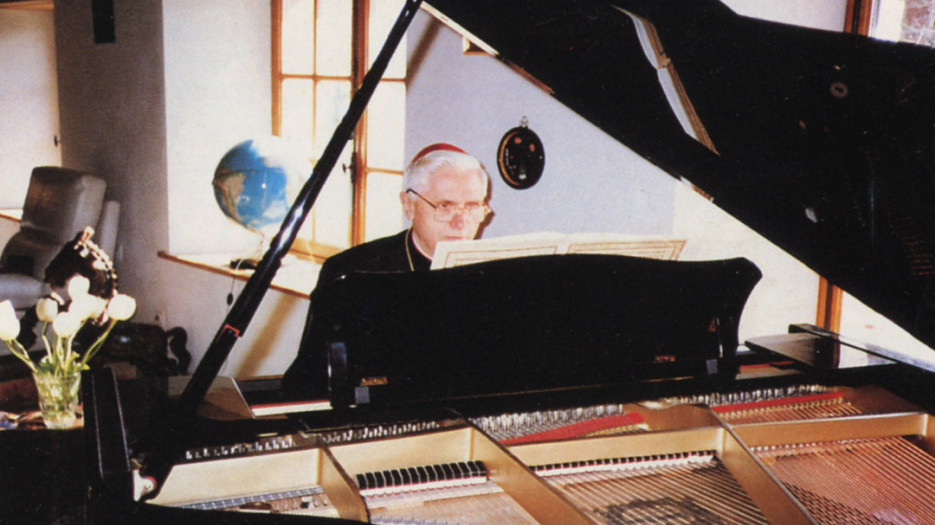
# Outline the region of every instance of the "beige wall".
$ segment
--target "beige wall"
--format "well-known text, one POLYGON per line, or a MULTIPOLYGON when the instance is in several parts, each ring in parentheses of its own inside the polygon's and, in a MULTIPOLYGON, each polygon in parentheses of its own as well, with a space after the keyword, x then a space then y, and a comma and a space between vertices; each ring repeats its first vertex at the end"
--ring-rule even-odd
POLYGON ((119 285, 123 291, 140 299, 139 319, 151 319, 151 300, 163 286, 153 268, 156 251, 167 246, 166 122, 165 115, 161 1, 144 0, 132 2, 115 2, 114 11, 116 34, 115 43, 94 43, 90 5, 86 2, 55 1, 56 35, 63 165, 94 172, 108 181, 107 197, 118 201, 121 206, 120 226, 116 249, 113 258, 119 274, 119 285))
POLYGON ((58 100, 54 38, 54 20, 52 11, 18 10, 0 9, 0 82, 0 183, 0 208, 17 208, 22 206, 32 167, 40 165, 59 165, 62 159, 56 141, 59 131, 58 100))

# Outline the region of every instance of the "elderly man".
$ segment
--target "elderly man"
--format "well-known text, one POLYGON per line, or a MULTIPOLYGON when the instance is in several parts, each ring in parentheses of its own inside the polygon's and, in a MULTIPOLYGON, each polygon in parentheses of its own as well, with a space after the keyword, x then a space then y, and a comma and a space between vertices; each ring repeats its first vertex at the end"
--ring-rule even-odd
POLYGON ((473 239, 490 211, 486 204, 489 178, 481 164, 462 150, 449 144, 439 143, 425 147, 415 156, 404 173, 403 188, 400 197, 404 214, 411 223, 411 227, 395 235, 359 245, 329 258, 324 264, 319 275, 319 282, 325 282, 350 271, 415 271, 428 269, 437 243, 441 241, 473 239))
MULTIPOLYGON (((403 211, 412 226, 400 233, 356 246, 329 258, 321 268, 318 284, 326 283, 352 271, 425 271, 429 269, 437 243, 442 241, 473 239, 490 212, 486 202, 490 177, 479 162, 459 148, 443 142, 424 147, 413 159, 405 171, 400 195, 403 211)), ((311 319, 306 325, 298 355, 283 377, 283 389, 289 396, 323 397, 327 395, 327 366, 320 329, 311 319)))

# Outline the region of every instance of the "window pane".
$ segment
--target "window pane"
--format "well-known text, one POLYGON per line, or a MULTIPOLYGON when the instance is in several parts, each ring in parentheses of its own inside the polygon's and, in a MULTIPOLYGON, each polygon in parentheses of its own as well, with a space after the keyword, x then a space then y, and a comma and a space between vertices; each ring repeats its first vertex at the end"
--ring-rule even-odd
POLYGON ((315 211, 314 238, 316 242, 335 246, 342 249, 349 247, 350 235, 350 221, 352 206, 352 189, 349 178, 342 168, 342 164, 346 166, 350 158, 346 150, 342 155, 322 189, 313 207, 315 211))
MULTIPOLYGON (((278 128, 283 136, 303 149, 303 153, 313 162, 317 162, 345 114, 352 95, 352 60, 355 55, 362 62, 372 61, 383 45, 388 32, 403 6, 405 0, 282 0, 281 50, 283 74, 309 76, 303 79, 287 78, 280 84, 282 108, 278 128), (367 23, 369 49, 354 49, 354 5, 359 5, 370 14, 367 23)), ((328 246, 341 250, 349 247, 353 218, 356 214, 365 226, 364 237, 368 240, 398 232, 404 223, 398 197, 401 178, 399 174, 404 164, 405 44, 396 50, 387 72, 367 108, 367 127, 361 140, 361 165, 355 167, 362 183, 356 190, 347 171, 355 144, 353 140, 346 144, 334 169, 320 192, 307 221, 301 227, 296 248, 319 254, 332 253, 328 246), (359 200, 367 205, 365 209, 354 209, 354 191, 367 191, 359 200), (367 174, 369 168, 374 168, 379 172, 367 174)))
POLYGON ((405 84, 401 82, 381 82, 375 92, 368 105, 367 134, 367 166, 388 170, 403 170, 404 158, 405 84))
MULTIPOLYGON (((368 56, 368 65, 372 64, 382 47, 393 24, 401 11, 404 4, 403 0, 371 0, 370 5, 370 14, 368 38, 369 45, 368 56)), ((404 37, 395 51, 383 78, 401 79, 405 77, 406 69, 405 57, 406 53, 406 41, 404 37)))
POLYGON ((281 45, 282 63, 282 69, 283 73, 300 74, 312 74, 314 70, 314 34, 315 4, 314 0, 283 0, 282 9, 282 41, 281 45))
POLYGON ((320 75, 349 77, 351 73, 351 46, 352 14, 353 2, 346 0, 319 0, 319 10, 317 24, 318 36, 316 54, 316 73, 320 75))
POLYGON ((898 42, 905 42, 926 46, 935 47, 935 28, 932 23, 935 19, 935 4, 930 0, 915 1, 899 0, 878 0, 873 4, 875 9, 871 20, 869 32, 871 37, 898 42))
POLYGON ((350 99, 350 82, 323 81, 318 83, 315 96, 315 158, 320 157, 334 132, 347 110, 350 99))
POLYGON ((314 240, 314 229, 315 215, 316 211, 314 205, 312 210, 302 224, 297 235, 297 242, 293 244, 293 247, 301 246, 302 241, 309 241, 314 240))
POLYGON ((863 342, 877 345, 917 359, 922 359, 932 363, 932 349, 916 339, 903 329, 847 293, 843 293, 840 332, 863 342))
POLYGON ((399 197, 401 186, 401 176, 393 174, 369 173, 367 177, 367 185, 365 219, 365 240, 369 240, 390 235, 401 230, 403 226, 403 215, 399 197))
POLYGON ((312 80, 288 79, 283 82, 282 93, 282 116, 281 135, 288 140, 302 148, 302 153, 308 158, 313 158, 313 136, 312 131, 313 113, 312 80))

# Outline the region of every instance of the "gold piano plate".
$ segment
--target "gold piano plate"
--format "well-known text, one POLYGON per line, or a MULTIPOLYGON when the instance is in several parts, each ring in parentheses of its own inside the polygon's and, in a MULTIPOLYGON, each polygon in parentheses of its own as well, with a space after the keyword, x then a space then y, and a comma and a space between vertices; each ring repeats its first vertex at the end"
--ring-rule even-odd
POLYGON ((645 523, 669 523, 681 517, 690 522, 739 523, 810 523, 806 513, 753 458, 726 428, 719 427, 700 428, 515 446, 509 450, 525 464, 535 466, 548 479, 554 466, 569 466, 568 475, 556 476, 553 482, 580 505, 597 523, 625 523, 630 519, 645 523))
MULTIPOLYGON (((381 507, 386 502, 377 495, 368 498, 371 520, 378 523, 382 517, 396 523, 424 523, 420 519, 443 523, 488 523, 492 522, 585 524, 592 522, 556 491, 547 485, 501 446, 473 427, 465 427, 405 437, 376 440, 335 446, 331 449, 336 459, 352 477, 369 473, 417 468, 422 466, 474 462, 482 464, 486 469, 489 482, 503 494, 495 499, 489 497, 489 489, 472 503, 472 497, 460 498, 443 495, 434 501, 449 500, 435 511, 427 501, 413 503, 407 499, 408 509, 381 507), (460 512, 458 519, 452 519, 451 513, 460 512)), ((418 490, 401 487, 390 499, 410 498, 418 490)))
POLYGON ((656 404, 667 408, 650 409, 644 404, 622 404, 492 417, 485 425, 454 420, 432 429, 328 445, 321 435, 306 436, 292 448, 270 452, 265 446, 233 458, 207 454, 176 465, 152 505, 341 517, 359 521, 404 523, 441 522, 464 523, 668 523, 677 518, 716 523, 838 523, 858 518, 888 522, 932 522, 935 518, 920 502, 935 501, 935 424, 930 416, 880 388, 806 387, 791 392, 748 392, 710 396, 711 407, 696 403, 699 399, 668 400, 656 404), (641 428, 611 435, 594 432, 578 437, 555 438, 556 427, 530 434, 531 441, 494 440, 491 436, 503 420, 552 424, 566 419, 574 429, 594 421, 567 419, 578 414, 599 416, 596 421, 636 415, 641 428), (828 409, 838 403, 847 410, 828 409))
POLYGON ((167 478, 161 491, 150 503, 156 505, 205 509, 220 509, 336 517, 366 522, 367 514, 363 502, 344 472, 325 447, 319 446, 278 452, 192 462, 175 465, 167 478))

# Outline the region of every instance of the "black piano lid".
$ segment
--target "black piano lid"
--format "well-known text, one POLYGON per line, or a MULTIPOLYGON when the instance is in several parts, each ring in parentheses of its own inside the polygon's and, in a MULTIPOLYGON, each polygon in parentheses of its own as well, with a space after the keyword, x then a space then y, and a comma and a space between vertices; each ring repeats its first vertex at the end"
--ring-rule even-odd
POLYGON ((882 42, 863 37, 791 26, 739 16, 716 0, 473 0, 428 0, 429 11, 546 86, 559 101, 674 177, 689 181, 713 198, 714 203, 929 346, 935 348, 935 249, 935 159, 931 158, 935 118, 935 49, 882 42), (655 66, 651 65, 638 37, 634 19, 653 29, 680 82, 710 148, 685 132, 663 92, 655 66))

